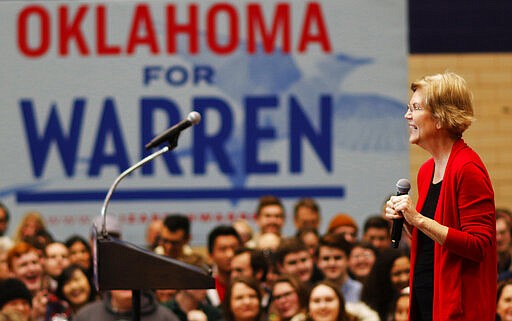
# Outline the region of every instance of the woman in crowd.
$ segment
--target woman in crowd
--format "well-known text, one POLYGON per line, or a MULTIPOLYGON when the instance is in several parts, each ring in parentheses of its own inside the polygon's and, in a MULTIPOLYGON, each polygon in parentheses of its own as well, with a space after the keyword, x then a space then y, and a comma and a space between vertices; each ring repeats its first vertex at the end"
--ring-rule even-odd
POLYGON ((87 277, 92 280, 93 276, 92 255, 92 251, 90 246, 88 242, 82 237, 78 235, 73 235, 66 240, 65 243, 69 250, 69 260, 71 264, 75 264, 81 266, 86 272, 87 277))
POLYGON ((497 315, 497 319, 503 321, 508 321, 512 320, 512 280, 509 280, 502 282, 498 285, 497 296, 497 306, 496 311, 497 315))
POLYGON ((262 320, 262 308, 261 310, 262 295, 258 281, 252 278, 239 277, 232 280, 226 291, 225 297, 222 303, 225 319, 227 321, 258 321, 262 320))
POLYGON ((55 295, 50 294, 49 301, 47 306, 46 321, 59 320, 71 320, 73 316, 77 313, 80 308, 87 304, 96 300, 96 292, 94 287, 86 275, 84 270, 79 265, 70 265, 62 271, 57 280, 58 284, 55 295))
POLYGON ((315 257, 319 244, 320 240, 320 238, 319 234, 317 230, 311 227, 306 227, 299 229, 296 234, 296 237, 300 239, 306 246, 309 252, 311 253, 312 257, 315 257))
POLYGON ((378 258, 375 263, 362 290, 361 300, 378 313, 381 320, 386 320, 392 311, 392 306, 394 301, 399 295, 401 291, 408 286, 410 267, 409 255, 407 251, 402 249, 396 249, 390 248, 380 252, 378 258))
POLYGON ((274 282, 272 290, 272 300, 271 311, 272 317, 268 319, 276 321, 302 321, 306 319, 306 313, 305 315, 308 297, 307 288, 296 276, 290 275, 281 275, 274 282))
POLYGON ((327 281, 321 281, 313 286, 310 292, 308 303, 307 312, 309 321, 354 321, 359 320, 347 312, 345 308, 345 301, 338 287, 327 281))
POLYGON ((14 238, 14 242, 25 241, 28 239, 33 238, 41 232, 46 230, 46 226, 42 216, 39 212, 33 211, 26 213, 22 218, 17 228, 16 233, 14 238))
POLYGON ((377 255, 377 251, 370 242, 360 241, 354 244, 350 253, 348 260, 348 267, 350 276, 354 279, 362 283, 365 282, 376 260, 377 255))

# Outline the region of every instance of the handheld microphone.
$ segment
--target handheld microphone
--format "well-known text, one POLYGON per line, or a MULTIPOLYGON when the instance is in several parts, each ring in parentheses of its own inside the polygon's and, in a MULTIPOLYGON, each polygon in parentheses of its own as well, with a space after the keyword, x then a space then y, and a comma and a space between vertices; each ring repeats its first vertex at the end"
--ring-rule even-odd
MULTIPOLYGON (((402 231, 404 221, 403 217, 399 219, 393 219, 393 223, 391 237, 391 244, 393 248, 398 248, 401 239, 402 231)), ((396 183, 397 191, 397 196, 409 194, 408 193, 411 187, 409 180, 405 179, 401 179, 396 183)))
POLYGON ((154 138, 148 143, 145 146, 146 149, 150 149, 170 140, 175 136, 180 134, 184 130, 189 127, 190 127, 199 123, 201 119, 201 115, 195 111, 193 111, 188 114, 187 118, 181 121, 173 126, 154 138))

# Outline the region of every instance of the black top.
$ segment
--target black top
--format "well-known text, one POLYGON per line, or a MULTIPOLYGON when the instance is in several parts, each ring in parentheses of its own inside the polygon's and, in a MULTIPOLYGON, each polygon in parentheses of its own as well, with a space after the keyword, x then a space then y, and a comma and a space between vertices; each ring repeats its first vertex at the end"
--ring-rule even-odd
MULTIPOLYGON (((417 256, 414 271, 413 293, 416 318, 414 320, 432 321, 433 296, 434 264, 434 241, 418 229, 417 256)), ((442 181, 436 184, 431 183, 421 214, 433 220, 440 193, 442 181)))

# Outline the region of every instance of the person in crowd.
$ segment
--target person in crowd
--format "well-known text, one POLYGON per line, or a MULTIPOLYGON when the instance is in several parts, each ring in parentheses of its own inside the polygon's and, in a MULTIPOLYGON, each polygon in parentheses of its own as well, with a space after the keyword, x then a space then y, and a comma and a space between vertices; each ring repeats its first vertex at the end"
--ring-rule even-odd
POLYGON ((328 226, 326 234, 342 234, 349 243, 355 243, 358 239, 358 226, 356 222, 349 214, 343 213, 337 213, 331 220, 328 226))
POLYGON ((254 235, 252 227, 249 224, 246 219, 245 219, 240 218, 233 222, 233 227, 235 228, 241 239, 244 247, 252 248, 256 248, 256 243, 254 239, 254 235))
MULTIPOLYGON (((147 225, 145 237, 146 245, 146 247, 150 250, 154 251, 159 245, 160 244, 159 239, 162 230, 164 225, 163 220, 156 218, 152 220, 147 224, 147 225)), ((157 253, 160 254, 164 254, 162 253, 157 253)))
POLYGON ((350 256, 351 248, 351 244, 347 242, 342 234, 326 234, 321 238, 317 255, 317 265, 324 275, 324 279, 336 284, 341 291, 346 302, 355 302, 360 301, 362 287, 361 283, 351 278, 348 273, 348 257, 350 256))
POLYGON ((405 218, 405 229, 412 233, 411 258, 412 263, 411 284, 411 315, 414 320, 431 320, 434 315, 437 320, 491 320, 495 314, 495 303, 493 299, 496 292, 497 275, 496 222, 493 187, 486 169, 480 158, 462 139, 462 134, 470 125, 473 119, 472 95, 464 79, 455 73, 445 72, 440 74, 426 76, 411 84, 412 94, 405 115, 409 128, 409 143, 419 145, 432 156, 420 168, 417 179, 418 189, 418 201, 415 205, 410 195, 392 196, 387 203, 386 214, 389 219, 405 218))
POLYGON ((46 231, 47 229, 46 225, 42 216, 40 212, 32 211, 26 213, 22 218, 19 223, 15 233, 14 242, 26 241, 27 239, 34 238, 42 231, 46 231))
MULTIPOLYGON (((122 239, 122 226, 120 218, 114 215, 107 215, 104 217, 101 215, 97 215, 93 220, 92 226, 95 228, 98 235, 103 232, 103 225, 105 225, 106 233, 111 237, 118 239, 122 239)), ((92 230, 91 228, 90 241, 91 243, 93 239, 92 230)))
POLYGON ((364 224, 363 231, 362 240, 370 243, 378 250, 389 248, 391 244, 390 226, 389 221, 384 218, 380 215, 375 215, 367 218, 364 224))
POLYGON ((256 279, 252 278, 246 278, 243 277, 239 278, 234 278, 226 289, 226 297, 222 304, 224 315, 226 321, 264 321, 263 312, 261 305, 262 295, 260 291, 260 287, 256 279))
POLYGON ((0 203, 0 252, 9 250, 14 244, 13 240, 7 235, 7 233, 9 226, 10 218, 10 214, 8 208, 1 201, 0 203))
POLYGON ((270 290, 266 285, 266 278, 268 270, 268 262, 263 251, 262 250, 252 249, 245 247, 237 248, 231 261, 231 280, 240 277, 252 277, 257 279, 260 285, 262 293, 262 308, 267 311, 270 301, 270 290))
POLYGON ((8 268, 7 259, 7 255, 8 251, 6 250, 0 250, 0 281, 4 279, 6 279, 10 277, 9 266, 8 268))
POLYGON ((301 281, 310 285, 314 284, 317 280, 313 277, 314 265, 313 258, 305 245, 301 241, 294 237, 283 239, 275 253, 278 270, 280 274, 289 274, 297 276, 301 281))
POLYGON ((346 310, 345 301, 337 285, 335 285, 328 281, 321 281, 313 286, 310 292, 308 300, 307 312, 309 316, 309 321, 354 321, 358 320, 357 318, 346 310))
POLYGON ((321 219, 320 208, 316 201, 312 198, 301 198, 294 206, 294 223, 296 231, 298 231, 303 228, 312 228, 318 231, 320 226, 321 219))
POLYGON ((31 320, 32 294, 22 281, 16 278, 8 278, 0 281, 0 312, 7 315, 13 314, 17 316, 14 320, 27 321, 31 320))
POLYGON ((408 321, 409 311, 409 303, 410 305, 409 296, 409 291, 402 291, 395 301, 393 306, 393 316, 392 321, 408 321))
POLYGON ((31 309, 32 318, 37 319, 45 315, 47 302, 48 286, 44 281, 44 270, 39 250, 27 243, 23 242, 18 242, 10 249, 7 255, 7 262, 11 276, 17 278, 23 282, 32 295, 32 311, 31 309))
POLYGON ((275 321, 306 321, 306 311, 308 295, 308 290, 304 283, 299 280, 296 276, 284 274, 278 277, 274 282, 272 289, 272 301, 271 314, 269 319, 275 321))
POLYGON ((254 277, 260 282, 264 282, 268 268, 268 263, 267 265, 266 259, 262 250, 251 249, 244 247, 238 247, 235 251, 233 256, 231 260, 231 279, 242 276, 249 277, 254 277))
MULTIPOLYGON (((134 314, 132 302, 132 290, 112 290, 103 294, 102 300, 90 303, 81 308, 73 318, 73 321, 89 321, 93 320, 102 321, 109 321, 132 320, 134 314)), ((152 291, 141 291, 141 306, 140 311, 136 311, 140 316, 142 321, 179 321, 178 317, 170 310, 158 304, 152 291)))
POLYGON ((261 234, 260 234, 256 242, 256 247, 257 249, 266 250, 274 252, 277 250, 281 241, 281 236, 279 236, 273 233, 269 232, 261 234))
POLYGON ((189 218, 181 214, 173 214, 166 216, 163 222, 163 226, 159 238, 160 243, 163 248, 164 255, 187 263, 199 266, 206 264, 206 260, 199 254, 193 252, 189 245, 191 239, 190 228, 191 230, 189 218))
POLYGON ((361 300, 378 313, 381 320, 387 320, 392 310, 393 303, 399 295, 402 290, 408 286, 410 268, 409 253, 404 249, 396 249, 390 248, 381 251, 362 289, 361 300))
POLYGON ((78 235, 71 235, 64 243, 69 250, 69 260, 70 264, 75 264, 81 266, 85 270, 87 275, 89 279, 93 280, 93 265, 92 263, 93 259, 92 254, 92 250, 89 242, 88 242, 82 237, 78 235))
POLYGON ((87 277, 86 272, 80 265, 70 265, 64 269, 57 279, 58 283, 58 286, 56 290, 54 303, 53 310, 47 309, 47 315, 65 314, 69 320, 83 307, 89 303, 96 301, 98 297, 96 290, 90 279, 87 277))
POLYGON ((168 308, 182 321, 198 320, 209 321, 220 321, 224 319, 221 310, 218 308, 213 306, 206 302, 206 290, 202 289, 197 289, 193 290, 178 290, 173 299, 162 304, 168 308), (198 315, 199 318, 191 316, 193 314, 198 315))
POLYGON ((63 269, 70 265, 69 256, 69 250, 64 243, 60 242, 52 242, 46 246, 43 252, 44 256, 43 264, 46 275, 50 277, 49 284, 51 291, 54 291, 57 287, 57 282, 56 280, 61 273, 63 269))
POLYGON ((320 237, 317 229, 309 227, 303 227, 305 228, 300 228, 297 232, 295 236, 305 244, 312 256, 315 256, 317 250, 319 245, 320 237))
POLYGON ((503 279, 503 274, 507 272, 511 268, 512 254, 512 214, 506 209, 496 209, 496 238, 498 265, 498 274, 500 279, 503 279))
POLYGON ((261 234, 270 232, 275 234, 281 236, 283 227, 285 223, 286 216, 284 207, 280 199, 274 196, 268 195, 260 198, 256 211, 256 222, 259 227, 259 235, 255 236, 256 243, 258 242, 258 238, 261 234))
POLYGON ((214 265, 213 268, 216 288, 207 290, 207 296, 210 303, 214 306, 219 306, 224 299, 226 288, 229 283, 231 274, 231 261, 234 255, 235 250, 241 246, 242 242, 237 232, 232 226, 224 225, 219 225, 210 231, 208 235, 208 241, 207 243, 209 256, 214 265))
POLYGON ((352 247, 348 260, 348 265, 349 275, 354 279, 362 283, 365 282, 376 260, 377 255, 377 251, 372 244, 364 241, 357 241, 352 247))
POLYGON ((512 280, 508 280, 499 283, 497 290, 497 299, 496 308, 497 320, 504 321, 508 321, 512 320, 512 280))

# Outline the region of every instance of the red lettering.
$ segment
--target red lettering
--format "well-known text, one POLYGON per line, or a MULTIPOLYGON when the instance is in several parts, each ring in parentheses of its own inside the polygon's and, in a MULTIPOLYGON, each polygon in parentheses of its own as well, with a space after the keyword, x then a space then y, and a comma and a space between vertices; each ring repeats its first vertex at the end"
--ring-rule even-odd
POLYGON ((42 6, 31 5, 23 9, 20 14, 17 21, 18 35, 18 47, 22 54, 29 57, 38 57, 44 55, 48 50, 50 46, 51 40, 50 36, 51 32, 50 23, 50 16, 42 6), (32 47, 30 44, 29 25, 29 20, 31 16, 36 18, 39 23, 39 28, 33 28, 40 31, 38 44, 32 47))
POLYGON ((135 9, 135 14, 129 36, 127 47, 127 54, 133 54, 137 46, 143 45, 147 45, 149 49, 152 54, 157 54, 159 50, 156 31, 154 27, 151 15, 147 4, 139 4, 135 9), (144 31, 142 35, 139 35, 140 31, 144 31))
POLYGON ((85 17, 87 13, 88 9, 87 5, 83 5, 78 8, 78 12, 72 20, 68 22, 69 16, 68 7, 63 5, 59 7, 59 54, 66 57, 69 53, 69 46, 71 41, 74 40, 76 41, 78 52, 82 55, 89 55, 89 49, 87 45, 86 39, 81 29, 81 26, 85 17))
POLYGON ((167 51, 169 54, 173 54, 177 52, 177 33, 183 33, 187 35, 189 39, 189 54, 197 54, 199 51, 199 34, 198 11, 198 7, 196 4, 188 5, 188 23, 184 24, 178 24, 176 21, 176 9, 174 5, 169 5, 167 8, 167 51))
POLYGON ((207 42, 210 49, 217 54, 227 54, 231 53, 237 49, 239 40, 238 16, 236 10, 232 5, 223 3, 214 5, 208 12, 207 17, 207 42), (218 15, 224 13, 228 16, 226 20, 228 27, 227 33, 228 37, 226 44, 219 44, 217 37, 217 21, 218 15))
POLYGON ((281 30, 282 38, 282 51, 285 53, 289 53, 291 49, 290 24, 290 11, 289 4, 277 4, 276 11, 273 21, 271 33, 266 32, 264 18, 260 4, 250 4, 247 9, 248 39, 248 53, 255 53, 257 48, 257 30, 260 33, 263 45, 264 53, 271 53, 275 51, 275 45, 278 32, 281 30))
POLYGON ((322 48, 324 52, 331 52, 332 50, 326 26, 321 10, 319 3, 309 3, 306 10, 306 15, 302 30, 298 47, 298 52, 304 52, 309 43, 313 43, 318 42, 322 48), (318 29, 316 34, 313 29, 318 29))
POLYGON ((97 13, 96 20, 97 27, 96 29, 97 33, 96 37, 97 42, 96 47, 97 45, 97 53, 100 55, 118 55, 121 53, 121 49, 119 45, 112 45, 108 44, 108 31, 107 29, 108 25, 106 17, 106 9, 104 5, 99 5, 96 9, 96 15, 97 13))

